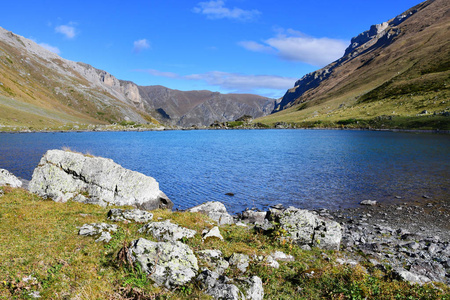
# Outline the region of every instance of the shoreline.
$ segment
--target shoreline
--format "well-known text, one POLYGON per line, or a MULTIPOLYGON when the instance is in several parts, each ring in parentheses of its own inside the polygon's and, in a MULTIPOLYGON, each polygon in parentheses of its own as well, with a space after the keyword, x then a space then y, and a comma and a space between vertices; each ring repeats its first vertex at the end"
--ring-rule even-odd
POLYGON ((7 133, 13 134, 18 133, 74 133, 97 132, 139 132, 156 131, 160 132, 165 131, 185 131, 208 130, 335 130, 358 131, 369 131, 392 132, 417 133, 449 134, 450 134, 450 130, 428 129, 395 129, 397 128, 389 129, 365 128, 339 128, 335 127, 313 128, 266 128, 259 127, 237 128, 211 128, 207 127, 195 128, 139 128, 117 129, 110 129, 100 130, 96 129, 88 130, 82 130, 78 129, 70 130, 24 130, 10 131, 0 130, 0 134, 7 133))

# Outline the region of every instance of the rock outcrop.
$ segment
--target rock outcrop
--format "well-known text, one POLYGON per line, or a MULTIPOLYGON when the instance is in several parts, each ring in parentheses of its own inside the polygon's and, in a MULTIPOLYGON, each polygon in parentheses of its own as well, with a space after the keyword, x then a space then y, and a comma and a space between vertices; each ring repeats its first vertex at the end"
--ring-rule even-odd
POLYGON ((197 280, 204 291, 215 299, 244 300, 244 299, 251 300, 262 300, 264 296, 264 291, 261 279, 257 276, 253 276, 250 278, 231 279, 225 276, 220 275, 207 269, 206 269, 201 272, 197 278, 197 280))
POLYGON ((0 169, 0 186, 10 186, 15 188, 20 187, 22 186, 22 182, 15 176, 7 170, 3 169, 0 169))
POLYGON ((222 275, 229 266, 229 264, 223 257, 223 253, 219 250, 201 250, 196 252, 197 255, 201 263, 203 263, 208 269, 212 270, 220 275, 222 275))
POLYGON ((119 222, 117 221, 133 221, 139 223, 145 223, 151 221, 153 217, 153 214, 143 210, 135 209, 128 210, 118 209, 111 209, 108 213, 108 220, 119 222))
POLYGON ((234 222, 233 218, 227 211, 225 205, 219 202, 215 201, 210 201, 191 208, 186 211, 191 212, 199 212, 207 215, 213 220, 217 222, 219 226, 229 224, 233 224, 234 222))
MULTIPOLYGON (((347 104, 359 98, 361 94, 355 96, 355 91, 366 93, 372 89, 384 89, 393 80, 402 73, 411 68, 416 74, 426 74, 430 64, 435 65, 437 60, 442 60, 443 66, 448 65, 448 57, 440 59, 434 56, 435 52, 448 53, 448 47, 437 32, 445 33, 442 29, 448 21, 448 4, 443 0, 425 1, 386 22, 370 26, 369 30, 363 32, 353 38, 342 57, 320 69, 305 75, 295 82, 294 86, 286 92, 284 96, 277 101, 273 113, 300 104, 299 110, 317 105, 344 96, 347 101, 343 102, 342 109, 347 104), (378 82, 375 84, 368 84, 368 82, 378 82), (422 60, 427 61, 420 66, 422 60), (414 69, 410 66, 417 64, 414 69), (404 64, 398 61, 409 62, 404 64), (408 53, 414 53, 413 57, 408 53), (385 66, 390 66, 388 70, 385 66)), ((408 81, 415 77, 407 77, 408 81)), ((405 94, 409 94, 407 88, 405 94)), ((311 112, 312 117, 316 114, 311 112)))
POLYGON ((103 242, 101 241, 108 243, 112 238, 111 233, 113 233, 117 231, 118 230, 118 226, 105 223, 92 223, 90 224, 85 224, 81 227, 79 229, 79 235, 86 236, 93 236, 97 238, 95 242, 103 242))
POLYGON ((198 266, 197 259, 190 247, 180 242, 154 242, 141 238, 132 242, 130 247, 130 251, 133 261, 141 267, 142 271, 146 272, 149 276, 157 285, 172 288, 184 285, 191 281, 196 275, 198 270, 198 266))
POLYGON ((339 250, 339 248, 342 236, 341 227, 337 222, 320 217, 307 210, 298 209, 293 207, 288 208, 283 210, 273 209, 270 210, 270 219, 278 224, 274 230, 278 230, 283 236, 281 237, 291 241, 301 246, 314 246, 322 249, 335 250, 339 250))
POLYGON ((167 220, 163 222, 156 222, 147 224, 142 227, 138 232, 143 233, 150 234, 159 241, 170 241, 174 242, 179 240, 191 238, 195 236, 196 232, 195 230, 188 229, 172 223, 170 220, 167 220))
POLYGON ((153 178, 137 172, 126 169, 115 163, 110 159, 89 156, 73 152, 58 150, 49 150, 42 158, 38 166, 34 171, 29 187, 30 191, 46 198, 50 198, 58 202, 65 202, 70 199, 80 202, 98 204, 103 206, 112 205, 129 205, 148 210, 163 208, 171 209, 174 205, 163 192, 159 190, 159 183, 153 178))

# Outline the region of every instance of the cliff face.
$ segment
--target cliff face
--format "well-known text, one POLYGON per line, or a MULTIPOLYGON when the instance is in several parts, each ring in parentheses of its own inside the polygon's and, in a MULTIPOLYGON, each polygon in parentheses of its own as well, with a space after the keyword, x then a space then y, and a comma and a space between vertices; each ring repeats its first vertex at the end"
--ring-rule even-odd
POLYGON ((341 96, 350 95, 349 88, 353 88, 353 91, 360 90, 360 95, 370 91, 406 72, 411 72, 435 63, 440 60, 444 66, 449 59, 448 55, 449 43, 445 37, 449 32, 449 12, 450 6, 448 2, 443 0, 429 0, 414 7, 387 22, 371 26, 370 29, 353 38, 343 57, 321 69, 306 75, 296 82, 276 104, 274 112, 280 111, 299 104, 311 102, 322 103, 341 96), (442 53, 438 59, 435 55, 437 51, 442 53))
POLYGON ((258 117, 269 114, 273 108, 273 100, 255 95, 239 95, 235 94, 225 95, 208 91, 178 91, 159 86, 141 87, 132 82, 120 80, 109 73, 95 68, 85 63, 66 60, 47 50, 30 40, 17 35, 0 27, 0 124, 29 124, 31 119, 38 119, 42 122, 57 124, 70 122, 87 123, 113 123, 123 121, 147 122, 156 116, 163 124, 184 126, 199 125, 209 125, 215 121, 231 121, 246 114, 258 117), (17 116, 10 118, 11 112, 17 116))

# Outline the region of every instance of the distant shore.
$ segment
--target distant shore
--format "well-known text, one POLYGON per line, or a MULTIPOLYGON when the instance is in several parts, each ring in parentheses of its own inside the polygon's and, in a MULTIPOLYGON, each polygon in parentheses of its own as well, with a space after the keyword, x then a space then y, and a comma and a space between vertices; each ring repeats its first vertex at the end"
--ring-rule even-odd
POLYGON ((423 133, 450 134, 450 130, 430 129, 400 129, 394 128, 390 129, 388 128, 384 129, 374 128, 350 128, 342 127, 344 128, 330 127, 316 127, 310 128, 306 127, 286 128, 276 128, 270 127, 266 128, 260 127, 236 128, 222 128, 200 127, 174 128, 166 127, 158 128, 122 128, 86 129, 71 129, 63 130, 59 129, 51 130, 52 129, 38 130, 23 129, 13 130, 4 130, 4 128, 0 128, 0 133, 65 133, 98 132, 134 132, 157 131, 174 131, 179 130, 179 131, 202 130, 281 130, 339 130, 362 131, 373 131, 396 132, 423 133))

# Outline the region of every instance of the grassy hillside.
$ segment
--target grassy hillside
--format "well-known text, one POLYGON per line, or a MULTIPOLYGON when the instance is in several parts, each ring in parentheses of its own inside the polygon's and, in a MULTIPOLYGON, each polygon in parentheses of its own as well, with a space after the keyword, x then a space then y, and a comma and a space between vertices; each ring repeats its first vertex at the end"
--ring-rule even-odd
MULTIPOLYGON (((195 283, 170 291, 155 286, 146 276, 130 266, 120 264, 124 262, 116 257, 120 249, 141 235, 136 232, 142 225, 131 223, 117 223, 121 228, 108 244, 94 242, 94 238, 79 236, 77 228, 86 223, 105 222, 108 209, 97 206, 72 202, 60 203, 44 200, 21 189, 0 187, 4 194, 0 199, 0 299, 31 299, 30 293, 37 292, 44 299, 208 299, 195 283)), ((220 228, 225 241, 211 240, 203 242, 199 234, 185 242, 195 250, 210 249, 220 249, 226 258, 235 252, 253 255, 266 255, 276 250, 295 256, 296 262, 281 262, 279 270, 268 266, 262 262, 251 264, 246 274, 258 275, 263 281, 266 299, 449 299, 450 288, 442 284, 432 285, 411 285, 391 279, 388 271, 384 272, 369 264, 353 266, 337 264, 335 259, 348 254, 341 252, 325 251, 318 249, 307 251, 288 243, 282 243, 276 238, 279 233, 269 236, 239 226, 229 225, 220 228)), ((153 212, 155 221, 169 219, 174 223, 199 231, 213 226, 210 219, 201 214, 158 210, 153 212)), ((235 269, 228 269, 226 275, 233 277, 240 276, 235 269)))
POLYGON ((450 42, 448 38, 450 34, 450 16, 447 11, 450 7, 447 1, 437 0, 427 2, 416 7, 418 11, 400 25, 390 28, 399 35, 387 44, 379 42, 367 49, 363 49, 355 56, 344 57, 339 61, 328 66, 333 68, 332 75, 322 81, 318 87, 311 89, 300 95, 294 96, 298 87, 289 90, 285 97, 294 97, 293 107, 258 120, 267 124, 273 124, 277 122, 295 123, 304 127, 315 127, 326 126, 337 127, 344 125, 351 127, 434 129, 450 129, 450 42))
POLYGON ((105 88, 94 85, 73 68, 77 67, 81 70, 87 70, 85 66, 66 61, 43 49, 31 41, 0 28, 0 130, 29 129, 33 130, 48 129, 61 129, 61 126, 69 127, 74 126, 83 126, 83 124, 109 124, 124 121, 126 115, 157 124, 154 119, 118 99, 105 88))

